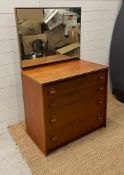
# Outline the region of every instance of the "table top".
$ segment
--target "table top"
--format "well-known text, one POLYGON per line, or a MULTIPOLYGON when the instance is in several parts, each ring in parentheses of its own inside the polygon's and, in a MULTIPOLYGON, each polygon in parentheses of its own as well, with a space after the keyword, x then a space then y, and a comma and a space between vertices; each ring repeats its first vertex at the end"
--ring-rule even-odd
POLYGON ((85 74, 91 73, 94 72, 98 72, 96 71, 107 69, 107 66, 99 64, 98 64, 84 60, 80 60, 82 59, 78 60, 75 60, 69 61, 53 64, 51 64, 43 66, 37 67, 27 70, 23 70, 22 73, 23 76, 27 76, 32 79, 38 83, 43 84, 48 84, 53 82, 60 81, 62 80, 71 78, 85 74))

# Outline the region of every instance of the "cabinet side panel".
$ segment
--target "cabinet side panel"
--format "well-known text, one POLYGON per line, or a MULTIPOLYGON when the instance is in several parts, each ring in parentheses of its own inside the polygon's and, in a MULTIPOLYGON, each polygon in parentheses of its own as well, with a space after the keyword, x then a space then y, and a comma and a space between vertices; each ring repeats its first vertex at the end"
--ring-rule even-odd
POLYGON ((104 111, 105 115, 105 121, 104 126, 106 127, 107 113, 107 108, 108 94, 108 69, 106 69, 106 83, 105 96, 105 113, 104 111))
POLYGON ((45 133, 44 122, 43 101, 42 94, 42 87, 37 83, 31 79, 26 76, 22 75, 22 80, 23 92, 24 104, 25 110, 25 114, 26 130, 27 132, 33 140, 46 155, 45 133))

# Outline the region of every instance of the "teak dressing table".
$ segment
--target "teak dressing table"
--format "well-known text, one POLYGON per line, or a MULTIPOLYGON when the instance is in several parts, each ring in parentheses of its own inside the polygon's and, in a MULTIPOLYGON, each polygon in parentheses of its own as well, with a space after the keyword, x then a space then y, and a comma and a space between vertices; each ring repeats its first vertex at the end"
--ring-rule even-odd
POLYGON ((42 151, 46 155, 54 149, 86 134, 101 127, 106 126, 106 117, 107 95, 107 79, 108 69, 106 66, 78 59, 72 59, 71 57, 63 55, 56 56, 52 56, 52 60, 50 64, 40 63, 36 64, 36 60, 31 63, 25 62, 22 63, 23 70, 22 71, 22 81, 24 101, 25 113, 26 130, 29 135, 42 151), (32 67, 31 64, 34 66, 36 67, 32 67))

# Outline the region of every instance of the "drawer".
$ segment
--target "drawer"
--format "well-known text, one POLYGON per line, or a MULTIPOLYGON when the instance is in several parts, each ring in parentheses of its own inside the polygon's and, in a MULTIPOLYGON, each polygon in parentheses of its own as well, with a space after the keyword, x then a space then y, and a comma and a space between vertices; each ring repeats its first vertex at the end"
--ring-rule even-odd
POLYGON ((100 117, 99 116, 104 114, 105 108, 105 102, 99 104, 98 102, 101 102, 101 98, 100 101, 97 101, 97 99, 93 99, 93 100, 88 101, 84 103, 84 102, 77 103, 69 106, 64 109, 62 109, 50 112, 46 115, 45 120, 46 125, 46 129, 48 132, 57 127, 60 127, 70 122, 79 120, 83 118, 86 118, 87 120, 87 116, 91 116, 92 118, 92 114, 96 113, 96 117, 100 117))
POLYGON ((103 83, 97 83, 90 85, 87 87, 72 91, 70 91, 66 93, 59 96, 54 97, 49 99, 44 100, 45 108, 46 113, 50 113, 50 111, 60 111, 60 110, 78 103, 82 103, 86 104, 88 102, 92 100, 90 99, 94 99, 94 104, 100 102, 98 101, 104 102, 106 89, 106 85, 104 81, 103 83))
POLYGON ((63 80, 63 81, 50 84, 49 85, 45 85, 43 88, 44 94, 44 98, 49 98, 58 96, 72 91, 78 90, 82 88, 86 88, 91 85, 95 83, 97 83, 106 82, 107 76, 107 70, 103 70, 103 71, 96 72, 81 76, 72 78, 67 80, 63 80))
POLYGON ((81 117, 71 121, 69 123, 65 123, 65 124, 61 126, 57 126, 47 131, 47 149, 50 150, 54 149, 55 148, 68 142, 93 130, 105 125, 105 118, 104 113, 100 114, 95 111, 94 113, 85 115, 85 117, 81 117))

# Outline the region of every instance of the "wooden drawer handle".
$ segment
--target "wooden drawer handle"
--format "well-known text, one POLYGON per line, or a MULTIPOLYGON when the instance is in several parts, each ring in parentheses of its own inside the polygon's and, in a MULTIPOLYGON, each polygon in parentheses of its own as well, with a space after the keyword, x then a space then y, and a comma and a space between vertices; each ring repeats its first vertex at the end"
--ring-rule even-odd
POLYGON ((49 108, 53 108, 57 106, 56 105, 55 103, 51 103, 49 106, 51 107, 49 108))
POLYGON ((56 123, 57 119, 56 121, 56 118, 52 118, 51 120, 50 118, 50 123, 56 123))
POLYGON ((54 142, 58 140, 58 137, 56 135, 55 137, 51 137, 51 141, 54 142))
POLYGON ((103 116, 100 114, 98 114, 97 119, 99 120, 103 120, 103 116))
POLYGON ((96 103, 100 104, 103 104, 103 101, 99 101, 96 103))
POLYGON ((104 80, 106 78, 104 76, 100 76, 99 79, 100 80, 104 80))
POLYGON ((56 93, 56 90, 53 88, 52 87, 49 91, 49 94, 52 95, 56 93))
POLYGON ((99 91, 103 91, 105 89, 103 87, 99 87, 98 89, 99 91))

